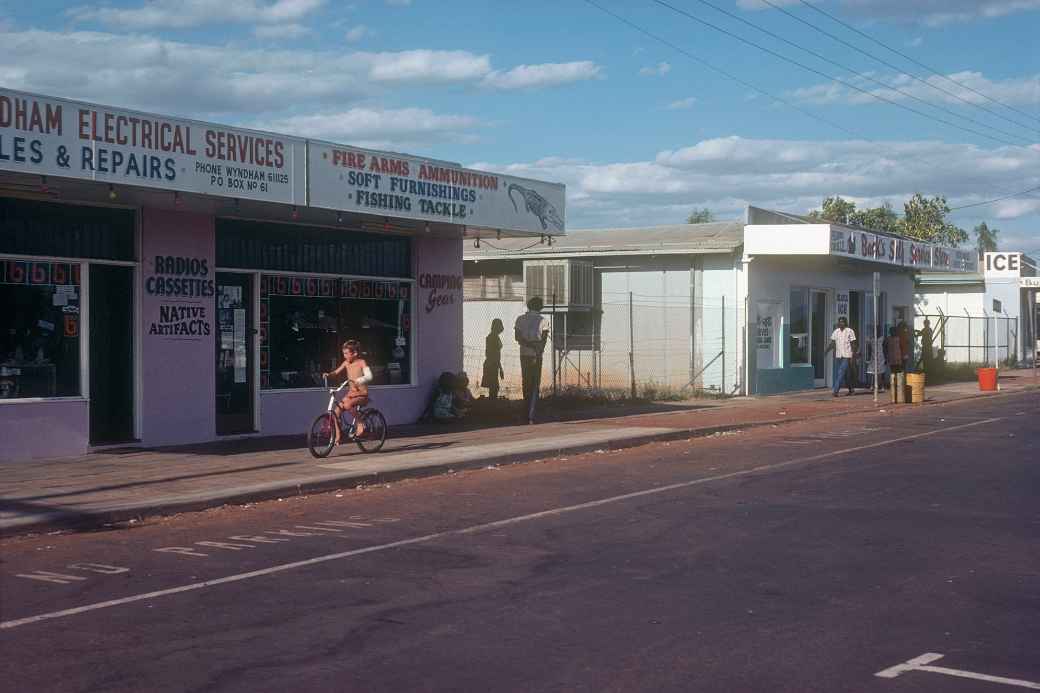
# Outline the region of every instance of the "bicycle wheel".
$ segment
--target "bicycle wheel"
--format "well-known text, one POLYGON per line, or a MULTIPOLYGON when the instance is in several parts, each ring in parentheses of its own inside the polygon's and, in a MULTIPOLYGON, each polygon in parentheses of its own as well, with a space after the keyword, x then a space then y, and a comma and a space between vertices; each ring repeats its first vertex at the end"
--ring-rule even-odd
POLYGON ((372 409, 365 412, 363 419, 364 433, 355 439, 358 446, 363 452, 378 452, 382 447, 387 437, 388 429, 384 416, 377 410, 372 409))
POLYGON ((334 415, 330 413, 324 413, 317 417, 312 425, 308 435, 308 446, 311 454, 316 458, 326 458, 335 446, 336 433, 334 415))

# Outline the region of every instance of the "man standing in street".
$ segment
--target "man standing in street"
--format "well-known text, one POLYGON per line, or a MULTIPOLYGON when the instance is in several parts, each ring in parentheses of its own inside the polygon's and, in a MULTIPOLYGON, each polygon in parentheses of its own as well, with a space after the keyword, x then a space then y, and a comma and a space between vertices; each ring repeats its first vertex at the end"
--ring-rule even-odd
POLYGON ((542 367, 542 356, 549 333, 545 319, 541 314, 544 304, 541 298, 536 296, 527 302, 528 311, 517 318, 514 328, 514 336, 520 348, 520 356, 523 394, 527 409, 528 423, 533 424, 539 392, 542 367))
MULTIPOLYGON (((838 392, 848 372, 850 363, 855 350, 856 340, 855 332, 848 327, 846 318, 840 317, 838 321, 838 326, 832 333, 830 342, 825 353, 834 350, 835 354, 834 362, 832 390, 833 397, 838 397, 838 392)), ((855 393, 851 380, 848 385, 849 396, 855 393)))

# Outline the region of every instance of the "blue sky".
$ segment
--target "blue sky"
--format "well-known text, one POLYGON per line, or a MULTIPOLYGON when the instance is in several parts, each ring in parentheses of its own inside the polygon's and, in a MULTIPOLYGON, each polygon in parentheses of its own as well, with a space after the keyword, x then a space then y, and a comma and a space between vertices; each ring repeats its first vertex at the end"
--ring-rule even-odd
MULTIPOLYGON (((954 80, 945 81, 794 0, 768 0, 892 65, 886 67, 757 0, 667 0, 676 8, 872 93, 969 129, 974 133, 903 110, 755 49, 651 0, 596 0, 604 7, 665 40, 788 102, 785 106, 692 60, 581 0, 509 2, 398 0, 129 0, 105 3, 38 1, 0 5, 0 83, 7 87, 443 158, 484 168, 567 183, 569 228, 663 224, 681 221, 693 207, 709 207, 721 218, 737 216, 746 203, 803 213, 834 193, 871 206, 887 200, 897 208, 914 192, 945 195, 953 206, 968 205, 1040 185, 1040 7, 1040 0, 813 0, 818 7, 954 80), (820 55, 809 55, 744 23, 754 24, 820 55), (924 77, 945 93, 906 75, 924 77), (997 99, 988 102, 966 87, 997 99)), ((968 228, 983 220, 1002 229, 1002 247, 1040 253, 1040 196, 1040 191, 956 213, 953 220, 968 228)))

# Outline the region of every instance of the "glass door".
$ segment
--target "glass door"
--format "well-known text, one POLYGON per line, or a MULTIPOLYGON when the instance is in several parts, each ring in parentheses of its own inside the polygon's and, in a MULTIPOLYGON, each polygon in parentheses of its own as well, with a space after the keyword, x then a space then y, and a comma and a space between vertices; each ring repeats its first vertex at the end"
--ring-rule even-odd
POLYGON ((811 350, 811 361, 814 372, 814 379, 816 387, 824 387, 827 383, 827 364, 829 359, 825 350, 829 343, 830 332, 827 312, 828 296, 826 291, 812 290, 810 294, 811 328, 810 346, 811 350))
POLYGON ((216 301, 217 306, 216 359, 216 429, 218 435, 222 435, 251 432, 255 430, 254 417, 253 337, 254 330, 252 274, 217 273, 216 301))

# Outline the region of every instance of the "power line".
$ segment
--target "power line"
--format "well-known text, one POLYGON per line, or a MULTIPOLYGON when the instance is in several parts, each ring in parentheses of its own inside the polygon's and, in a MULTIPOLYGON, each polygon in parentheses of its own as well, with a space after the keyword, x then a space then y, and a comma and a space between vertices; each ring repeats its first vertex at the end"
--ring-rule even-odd
MULTIPOLYGON (((847 87, 870 97, 924 117, 993 141, 1019 147, 1024 141, 1015 142, 972 129, 911 107, 875 93, 798 61, 690 13, 662 0, 651 0, 655 3, 691 20, 697 22, 789 63, 847 87)), ((838 68, 874 82, 887 89, 892 89, 914 100, 919 101, 930 107, 973 122, 979 123, 972 119, 927 102, 913 95, 894 88, 873 78, 860 74, 853 69, 759 26, 706 0, 696 0, 702 4, 706 5, 775 39, 792 46, 838 68)), ((984 124, 980 124, 984 127, 991 127, 984 124)))
POLYGON ((798 0, 802 4, 871 41, 915 64, 925 69, 939 77, 959 87, 967 90, 987 100, 1024 116, 1032 120, 1040 121, 1038 117, 1011 106, 989 96, 967 85, 952 79, 933 68, 888 45, 838 18, 813 4, 803 0, 798 0))
MULTIPOLYGON (((1024 124, 1019 121, 979 104, 964 98, 956 93, 926 80, 869 52, 814 24, 776 4, 771 0, 760 0, 764 3, 797 21, 810 27, 816 31, 829 37, 835 41, 894 70, 899 74, 904 74, 925 85, 973 107, 977 108, 997 117, 1031 131, 1035 130, 1033 125, 1024 124)), ((993 127, 995 131, 1017 137, 1018 136, 993 127)))
POLYGON ((1040 191, 1040 185, 1032 188, 1021 191, 996 198, 976 203, 949 208, 949 211, 953 211, 992 204, 1004 200, 1027 194, 1031 192, 1040 191))
POLYGON ((593 0, 584 0, 590 5, 623 23, 642 34, 667 46, 673 50, 745 87, 765 96, 806 116, 830 126, 846 134, 870 142, 869 138, 851 130, 842 125, 804 109, 787 100, 773 94, 742 79, 727 71, 667 40, 649 31, 599 4, 593 0))

